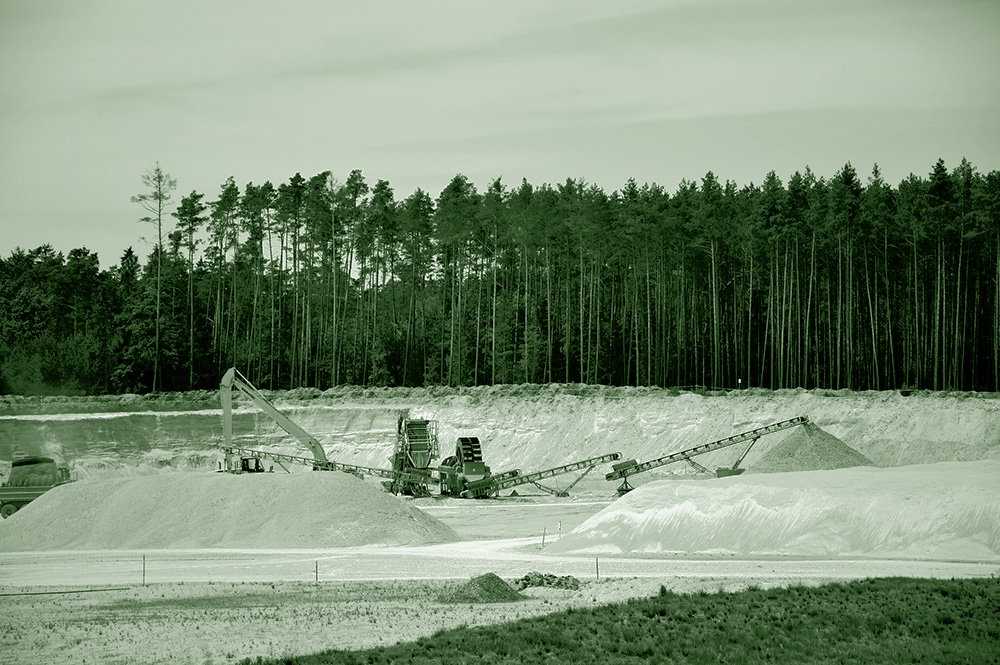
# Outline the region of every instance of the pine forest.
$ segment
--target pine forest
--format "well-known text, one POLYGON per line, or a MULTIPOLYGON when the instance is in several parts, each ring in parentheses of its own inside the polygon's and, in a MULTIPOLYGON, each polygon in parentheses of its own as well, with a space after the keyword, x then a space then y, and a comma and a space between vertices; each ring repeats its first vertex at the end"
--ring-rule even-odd
POLYGON ((940 159, 925 176, 911 175, 893 187, 875 166, 866 177, 849 164, 823 177, 806 168, 783 181, 772 170, 758 185, 721 182, 711 171, 696 181, 682 181, 674 191, 630 180, 611 194, 578 178, 555 185, 493 181, 482 189, 458 174, 435 196, 419 189, 401 199, 385 179, 370 183, 362 173, 294 175, 287 182, 239 185, 229 177, 216 193, 184 192, 159 164, 142 175, 133 200, 139 221, 151 224, 155 235, 146 257, 129 248, 105 270, 90 250, 16 249, 0 262, 0 394, 102 394, 215 389, 226 368, 234 366, 259 387, 273 389, 361 386, 468 386, 533 383, 574 383, 726 390, 748 387, 1000 391, 1000 172, 981 173, 965 160, 950 169, 940 159))

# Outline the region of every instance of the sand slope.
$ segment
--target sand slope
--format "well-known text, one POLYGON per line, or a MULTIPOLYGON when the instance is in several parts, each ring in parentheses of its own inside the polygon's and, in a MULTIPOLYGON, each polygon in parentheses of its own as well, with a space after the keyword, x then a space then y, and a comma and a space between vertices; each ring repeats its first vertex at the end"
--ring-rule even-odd
POLYGON ((601 511, 550 547, 553 552, 598 553, 662 553, 882 557, 981 560, 1000 560, 1000 461, 945 463, 881 469, 862 467, 846 469, 743 476, 705 481, 659 481, 642 486, 601 511))
MULTIPOLYGON (((996 394, 918 393, 903 398, 897 391, 870 392, 749 389, 710 396, 653 389, 573 385, 368 389, 346 387, 324 391, 294 391, 267 393, 279 408, 322 443, 332 460, 385 468, 391 455, 398 414, 439 421, 443 457, 450 453, 458 436, 479 436, 486 461, 496 472, 516 468, 529 472, 609 452, 620 451, 626 459, 648 460, 795 416, 808 416, 817 426, 881 467, 950 461, 1000 459, 1000 401, 996 394)), ((19 398, 0 395, 0 461, 27 455, 45 455, 71 464, 79 477, 213 468, 221 456, 222 430, 217 394, 208 393, 196 400, 121 396, 106 398, 19 398)), ((239 443, 308 456, 308 451, 263 414, 240 399, 233 428, 239 443)), ((762 437, 743 463, 750 470, 769 450, 797 431, 789 430, 762 437)), ((708 468, 732 464, 742 450, 735 446, 698 458, 708 468)), ((675 464, 661 473, 679 470, 675 464)))
POLYGON ((765 453, 748 471, 755 473, 771 473, 795 471, 824 470, 862 466, 874 466, 868 458, 846 445, 836 437, 826 432, 813 423, 809 422, 792 430, 783 440, 765 453))
POLYGON ((341 472, 313 472, 290 475, 282 474, 233 475, 218 473, 168 473, 150 476, 81 481, 55 488, 0 524, 0 551, 205 548, 319 548, 382 544, 390 545, 419 544, 457 540, 455 533, 443 523, 382 490, 378 486, 341 472))
MULTIPOLYGON (((897 466, 948 461, 1000 459, 1000 400, 993 395, 922 393, 904 397, 895 391, 869 392, 788 390, 782 391, 747 390, 709 396, 658 389, 552 385, 548 386, 502 386, 467 389, 464 395, 444 396, 414 407, 412 412, 441 422, 442 440, 453 441, 458 434, 480 436, 486 461, 496 468, 541 469, 605 452, 620 451, 625 459, 647 460, 797 416, 808 416, 809 420, 879 466, 897 466)), ((796 432, 792 429, 761 437, 743 464, 750 469, 768 450, 796 432)), ((698 458, 699 462, 710 468, 732 464, 743 449, 736 445, 698 458)))

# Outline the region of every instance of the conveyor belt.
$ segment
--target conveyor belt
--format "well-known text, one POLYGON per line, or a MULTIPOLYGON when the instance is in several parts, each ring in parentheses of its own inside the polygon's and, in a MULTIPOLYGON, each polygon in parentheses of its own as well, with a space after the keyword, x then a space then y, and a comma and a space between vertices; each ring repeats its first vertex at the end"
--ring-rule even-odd
POLYGON ((688 460, 693 457, 716 450, 748 441, 754 442, 759 438, 764 435, 807 423, 809 419, 805 416, 800 416, 768 425, 722 439, 677 452, 655 459, 641 463, 633 463, 625 462, 606 475, 607 480, 625 479, 627 484, 627 477, 676 462, 688 460))

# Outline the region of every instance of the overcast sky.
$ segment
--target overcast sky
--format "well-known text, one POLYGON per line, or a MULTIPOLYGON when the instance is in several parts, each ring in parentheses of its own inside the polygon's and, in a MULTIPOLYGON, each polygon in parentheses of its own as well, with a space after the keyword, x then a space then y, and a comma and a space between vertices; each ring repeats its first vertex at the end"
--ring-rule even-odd
POLYGON ((49 243, 62 253, 81 246, 99 253, 102 268, 116 263, 128 245, 145 261, 155 230, 136 221, 145 213, 128 199, 144 190, 139 177, 157 162, 179 182, 174 201, 196 189, 212 201, 229 175, 241 186, 331 170, 341 182, 357 167, 371 184, 386 178, 401 200, 420 187, 436 198, 456 172, 466 174, 481 191, 498 175, 512 188, 524 178, 535 185, 581 178, 612 192, 630 177, 675 191, 681 179, 698 180, 708 171, 743 186, 773 170, 783 179, 806 166, 828 178, 849 160, 865 179, 876 161, 893 186, 912 172, 925 177, 940 156, 951 169, 965 156, 983 173, 1000 168, 1000 3, 996 0, 758 0, 592 1, 574 0, 484 2, 451 0, 283 1, 1 0, 0 13, 0 256, 49 243))

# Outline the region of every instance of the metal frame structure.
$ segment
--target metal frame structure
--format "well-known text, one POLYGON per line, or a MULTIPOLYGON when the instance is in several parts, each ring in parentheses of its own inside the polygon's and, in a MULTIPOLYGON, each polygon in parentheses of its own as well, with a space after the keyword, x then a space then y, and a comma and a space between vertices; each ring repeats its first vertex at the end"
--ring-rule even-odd
POLYGON ((629 460, 614 467, 612 472, 605 475, 608 481, 623 479, 622 485, 618 488, 618 494, 625 494, 634 488, 629 482, 630 476, 679 461, 691 461, 692 457, 745 442, 750 442, 733 467, 717 471, 720 476, 736 475, 742 471, 738 467, 749 451, 759 438, 768 434, 808 423, 808 416, 799 416, 718 440, 641 463, 629 460))
POLYGON ((568 491, 573 487, 595 467, 599 464, 617 460, 621 458, 621 453, 615 452, 528 474, 522 474, 518 471, 510 471, 503 474, 492 476, 476 483, 470 483, 463 495, 474 498, 480 498, 494 496, 503 490, 526 484, 533 484, 540 489, 556 496, 568 496, 568 491), (582 469, 586 470, 565 490, 561 491, 542 486, 538 481, 573 472, 582 469), (517 473, 508 477, 503 476, 513 473, 517 473))

